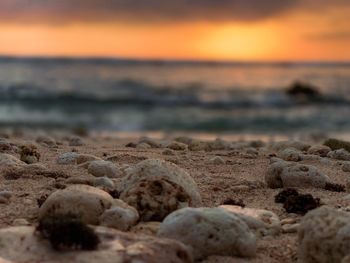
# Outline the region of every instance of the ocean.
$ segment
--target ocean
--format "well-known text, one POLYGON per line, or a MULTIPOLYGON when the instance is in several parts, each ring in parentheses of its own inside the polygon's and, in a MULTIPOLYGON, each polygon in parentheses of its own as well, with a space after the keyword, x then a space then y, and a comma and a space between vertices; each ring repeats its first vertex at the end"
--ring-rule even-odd
POLYGON ((173 61, 154 61, 109 59, 29 58, 17 58, 1 57, 0 62, 0 127, 61 128, 73 128, 82 127, 90 130, 99 131, 133 132, 138 131, 174 131, 220 133, 279 134, 290 134, 294 132, 350 132, 350 63, 264 63, 173 61), (322 96, 321 100, 301 100, 287 94, 286 89, 296 81, 305 82, 317 87, 322 96))

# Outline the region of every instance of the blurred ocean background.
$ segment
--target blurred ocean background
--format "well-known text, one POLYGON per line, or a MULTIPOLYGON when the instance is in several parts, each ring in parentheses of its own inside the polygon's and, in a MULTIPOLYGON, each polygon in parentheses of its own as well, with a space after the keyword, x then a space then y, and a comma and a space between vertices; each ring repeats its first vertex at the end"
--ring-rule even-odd
POLYGON ((101 59, 67 59, 11 58, 1 57, 0 62, 0 127, 61 128, 75 128, 80 127, 97 131, 166 131, 244 133, 257 134, 289 134, 297 131, 314 132, 350 132, 350 63, 233 63, 177 61, 156 61, 101 59), (317 87, 322 97, 317 99, 307 99, 288 95, 285 90, 296 81, 301 81, 317 87))

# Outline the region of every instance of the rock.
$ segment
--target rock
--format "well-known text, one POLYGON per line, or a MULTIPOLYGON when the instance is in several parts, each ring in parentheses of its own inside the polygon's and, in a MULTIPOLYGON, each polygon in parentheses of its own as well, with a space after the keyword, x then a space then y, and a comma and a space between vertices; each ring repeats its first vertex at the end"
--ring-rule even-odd
POLYGON ((2 153, 0 153, 0 167, 8 167, 17 166, 21 166, 25 165, 25 163, 21 161, 14 156, 8 154, 2 153))
POLYGON ((78 164, 82 164, 84 163, 93 161, 98 160, 102 160, 102 159, 93 155, 87 154, 79 154, 79 155, 76 160, 77 165, 78 164))
POLYGON ((308 151, 308 154, 317 155, 322 157, 326 157, 327 155, 331 150, 331 148, 325 145, 315 145, 311 147, 310 147, 308 151))
POLYGON ((130 231, 134 233, 141 234, 152 235, 156 235, 160 227, 161 223, 159 222, 155 222, 149 221, 151 222, 141 222, 133 227, 132 227, 130 231))
POLYGON ((309 165, 298 164, 286 162, 276 162, 270 166, 266 175, 265 180, 267 184, 271 188, 294 187, 307 187, 324 188, 326 184, 329 180, 329 177, 318 171, 316 167, 309 165))
POLYGON ((132 207, 120 200, 114 200, 114 206, 110 209, 106 210, 101 216, 100 219, 100 223, 101 225, 117 229, 123 231, 127 231, 133 226, 136 224, 139 218, 139 215, 136 209, 132 207))
POLYGON ((276 155, 280 158, 286 161, 290 161, 297 162, 301 160, 300 153, 301 155, 301 152, 294 148, 286 148, 282 150, 276 155))
POLYGON ((192 151, 208 151, 210 150, 210 146, 209 146, 208 142, 201 141, 197 140, 194 140, 189 144, 188 149, 192 151))
POLYGON ((150 149, 153 147, 149 145, 150 144, 144 143, 140 143, 136 145, 136 149, 150 149))
POLYGON ((36 146, 32 144, 25 144, 20 147, 20 160, 28 164, 31 164, 39 162, 40 158, 40 154, 36 146))
POLYGON ((298 255, 300 262, 311 263, 316 262, 320 263, 339 262, 347 255, 349 255, 350 247, 350 242, 347 241, 350 239, 350 214, 346 212, 341 211, 328 207, 323 206, 308 213, 302 218, 298 232, 298 238, 299 242, 298 255))
POLYGON ((111 162, 109 161, 98 160, 90 162, 90 163, 88 167, 88 172, 96 177, 103 177, 116 178, 121 176, 122 174, 120 170, 111 162))
POLYGON ((344 149, 350 152, 350 142, 336 139, 332 138, 328 138, 324 143, 324 145, 330 147, 332 151, 333 150, 344 149))
POLYGON ((107 189, 114 189, 115 186, 113 181, 110 178, 106 177, 98 177, 100 178, 95 178, 94 182, 94 186, 97 187, 101 187, 107 189))
POLYGON ((50 147, 57 147, 57 145, 56 141, 52 138, 48 136, 42 135, 37 137, 36 142, 50 147))
POLYGON ((68 152, 66 153, 60 154, 57 159, 57 163, 63 165, 71 165, 76 164, 77 159, 79 156, 79 154, 75 152, 68 152))
POLYGON ((52 249, 50 243, 34 234, 35 230, 34 227, 23 226, 21 227, 0 228, 0 261, 6 263, 42 262, 55 263, 88 263, 92 262, 115 263, 133 262, 154 263, 162 263, 166 262, 179 263, 189 263, 193 262, 189 249, 184 245, 174 240, 163 239, 147 236, 121 232, 110 228, 98 227, 93 228, 100 241, 100 244, 97 250, 86 250, 58 251, 52 249))
POLYGON ((223 165, 225 164, 225 160, 221 157, 220 156, 216 156, 214 157, 209 160, 209 164, 216 165, 223 165))
POLYGON ((173 150, 178 151, 182 151, 187 149, 189 147, 186 144, 174 141, 170 143, 166 146, 166 147, 173 150))
POLYGON ((84 145, 84 141, 79 137, 77 136, 73 136, 69 138, 69 146, 82 146, 84 145))
POLYGON ((350 172, 350 162, 344 162, 342 166, 342 171, 346 172, 350 172))
POLYGON ((12 224, 14 226, 29 226, 30 224, 26 219, 22 218, 17 218, 19 219, 15 219, 12 224))
POLYGON ((187 145, 192 144, 190 143, 194 140, 192 138, 185 136, 181 136, 174 139, 174 141, 175 141, 186 144, 187 145))
POLYGON ((256 240, 255 236, 250 230, 248 226, 239 217, 220 208, 185 208, 174 212, 167 216, 162 223, 158 232, 157 236, 178 240, 191 248, 195 259, 201 259, 211 255, 230 256, 253 257, 256 252, 256 240))
POLYGON ((270 211, 261 209, 246 208, 244 207, 232 205, 223 205, 218 207, 225 209, 227 211, 236 215, 247 224, 250 229, 259 236, 276 235, 281 232, 281 223, 278 216, 274 213, 270 211))
POLYGON ((278 152, 288 148, 292 148, 296 149, 300 151, 307 151, 311 146, 308 144, 302 142, 296 141, 282 141, 274 143, 271 146, 272 149, 278 152))
POLYGON ((123 178, 118 188, 121 194, 120 198, 130 205, 135 207, 138 211, 142 221, 156 221, 161 220, 170 213, 178 209, 189 206, 202 206, 201 198, 196 184, 192 178, 187 172, 176 165, 162 160, 150 159, 141 162, 128 170, 128 174, 123 178))
POLYGON ((334 159, 348 161, 350 161, 350 153, 344 149, 337 149, 339 150, 332 151, 328 153, 327 157, 334 159))
POLYGON ((206 143, 208 144, 208 148, 212 151, 223 150, 230 149, 230 143, 219 138, 216 139, 216 140, 206 143))
POLYGON ((282 232, 285 233, 294 233, 298 232, 298 230, 300 225, 299 223, 296 223, 292 224, 284 224, 282 227, 282 232))
POLYGON ((113 198, 106 192, 97 188, 86 185, 71 185, 66 188, 62 190, 58 190, 49 196, 40 208, 39 211, 39 219, 49 215, 69 214, 73 214, 79 216, 84 223, 98 225, 99 223, 100 217, 104 212, 106 210, 111 208, 113 203, 113 198))
POLYGON ((300 160, 303 161, 317 161, 321 160, 321 157, 317 155, 305 154, 300 154, 300 160))
POLYGON ((146 137, 141 137, 138 143, 139 144, 145 143, 148 144, 150 146, 152 147, 150 148, 161 148, 161 144, 156 141, 156 140, 146 137))
POLYGON ((93 186, 96 178, 94 176, 90 175, 86 176, 76 176, 68 178, 65 182, 67 184, 77 184, 88 185, 93 186))

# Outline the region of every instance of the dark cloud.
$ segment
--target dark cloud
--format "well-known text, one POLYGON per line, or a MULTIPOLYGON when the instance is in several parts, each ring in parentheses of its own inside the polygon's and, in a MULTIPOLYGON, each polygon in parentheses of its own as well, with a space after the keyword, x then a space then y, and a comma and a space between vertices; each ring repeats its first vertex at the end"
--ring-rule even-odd
POLYGON ((345 4, 349 5, 350 0, 0 0, 0 20, 11 22, 66 22, 91 21, 103 21, 107 20, 122 21, 136 21, 140 22, 167 21, 249 21, 258 20, 277 15, 286 11, 304 7, 308 10, 331 5, 345 4))
POLYGON ((63 22, 117 20, 140 21, 144 22, 161 21, 176 21, 203 20, 207 21, 240 20, 245 21, 262 19, 277 14, 286 10, 300 0, 283 0, 279 1, 273 0, 0 0, 0 20, 6 21, 31 22, 63 22))

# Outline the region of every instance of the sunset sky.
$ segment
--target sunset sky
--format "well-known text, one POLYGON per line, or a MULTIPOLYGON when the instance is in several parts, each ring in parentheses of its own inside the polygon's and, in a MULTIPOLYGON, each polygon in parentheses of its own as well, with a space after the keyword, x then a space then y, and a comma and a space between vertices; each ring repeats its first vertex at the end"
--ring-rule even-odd
POLYGON ((350 0, 344 0, 0 0, 0 54, 20 56, 72 56, 178 59, 259 60, 288 60, 295 61, 306 60, 343 61, 350 60, 350 0))

